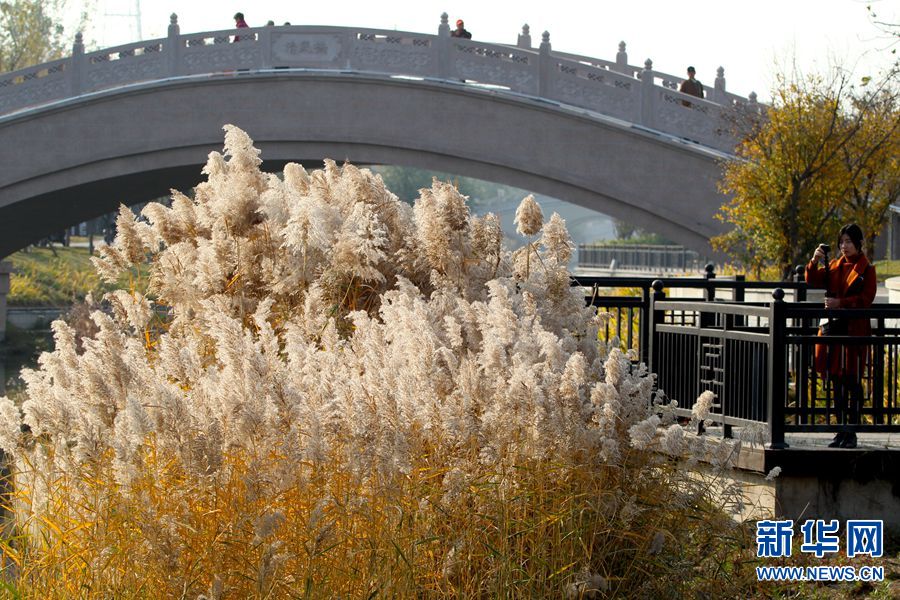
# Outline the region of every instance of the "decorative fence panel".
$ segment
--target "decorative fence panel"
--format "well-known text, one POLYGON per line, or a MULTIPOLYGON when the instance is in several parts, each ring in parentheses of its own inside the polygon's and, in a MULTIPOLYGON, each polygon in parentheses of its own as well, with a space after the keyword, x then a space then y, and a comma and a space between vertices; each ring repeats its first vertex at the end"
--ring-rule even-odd
POLYGON ((768 425, 773 447, 786 447, 785 433, 808 432, 834 432, 844 428, 859 432, 900 432, 900 305, 876 305, 867 309, 826 310, 819 303, 783 302, 783 289, 773 291, 773 302, 667 301, 659 286, 650 299, 649 369, 657 375, 657 387, 679 403, 678 413, 687 417, 699 394, 707 389, 716 393, 718 399, 707 420, 724 424, 724 435, 730 436, 732 426, 768 425), (871 336, 820 335, 819 322, 837 318, 874 322, 871 336), (822 357, 818 365, 815 358, 817 346, 822 357))
POLYGON ((619 73, 587 64, 563 60, 558 60, 554 58, 551 67, 551 81, 548 94, 550 98, 564 103, 587 108, 606 115, 629 121, 640 119, 640 100, 639 95, 640 81, 619 73))

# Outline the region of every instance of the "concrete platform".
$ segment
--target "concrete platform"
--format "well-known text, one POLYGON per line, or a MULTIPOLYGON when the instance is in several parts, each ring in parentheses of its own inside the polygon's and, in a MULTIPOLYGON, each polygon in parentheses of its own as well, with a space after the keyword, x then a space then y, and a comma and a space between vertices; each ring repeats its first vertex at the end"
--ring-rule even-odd
MULTIPOLYGON (((884 521, 886 531, 895 539, 900 539, 900 433, 858 433, 858 447, 854 449, 827 448, 834 435, 826 433, 802 433, 785 436, 790 448, 770 449, 760 444, 744 443, 735 461, 735 469, 725 477, 740 484, 750 509, 740 516, 744 518, 838 519, 843 522, 849 519, 879 519, 884 521), (776 467, 780 467, 780 474, 772 479, 765 478, 776 467)), ((709 427, 703 437, 721 443, 721 429, 709 427)), ((735 427, 734 434, 738 438, 740 430, 735 427)))

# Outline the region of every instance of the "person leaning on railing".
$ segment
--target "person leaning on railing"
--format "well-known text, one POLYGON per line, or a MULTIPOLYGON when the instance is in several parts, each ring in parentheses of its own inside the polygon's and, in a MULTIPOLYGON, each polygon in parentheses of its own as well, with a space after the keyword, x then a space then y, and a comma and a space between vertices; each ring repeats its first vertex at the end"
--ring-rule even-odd
MULTIPOLYGON (((863 250, 863 232, 857 224, 848 224, 839 231, 838 244, 841 256, 828 262, 827 257, 828 247, 824 244, 819 245, 806 268, 806 281, 811 287, 826 288, 825 308, 831 309, 850 308, 866 308, 871 306, 875 298, 877 283, 874 265, 870 264, 863 250)), ((832 386, 835 408, 843 426, 828 447, 854 448, 858 444, 855 432, 847 430, 847 425, 859 423, 858 410, 862 403, 863 395, 861 380, 868 356, 868 347, 864 345, 817 344, 815 350, 815 368, 832 386)), ((834 335, 871 336, 871 327, 868 319, 851 319, 838 317, 829 319, 820 329, 819 335, 834 335)))

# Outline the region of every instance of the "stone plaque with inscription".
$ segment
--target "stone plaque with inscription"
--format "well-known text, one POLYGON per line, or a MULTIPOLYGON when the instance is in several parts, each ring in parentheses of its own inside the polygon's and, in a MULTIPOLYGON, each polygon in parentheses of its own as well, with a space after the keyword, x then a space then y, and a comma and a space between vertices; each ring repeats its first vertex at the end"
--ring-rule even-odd
POLYGON ((310 64, 327 63, 335 61, 341 52, 341 39, 335 35, 322 34, 286 33, 273 36, 272 57, 275 64, 279 66, 289 66, 310 64))

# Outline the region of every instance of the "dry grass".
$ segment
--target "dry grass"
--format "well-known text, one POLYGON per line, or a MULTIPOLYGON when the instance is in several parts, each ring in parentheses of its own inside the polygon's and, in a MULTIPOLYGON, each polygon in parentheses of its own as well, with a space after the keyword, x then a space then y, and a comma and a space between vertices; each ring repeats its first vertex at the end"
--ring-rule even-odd
MULTIPOLYGON (((535 597, 691 597, 698 593, 739 598, 752 570, 745 532, 712 506, 697 487, 689 503, 676 481, 681 479, 674 464, 660 464, 653 477, 626 480, 622 471, 585 465, 568 466, 543 462, 514 466, 503 472, 485 472, 459 483, 457 494, 447 497, 445 478, 452 476, 439 457, 423 455, 406 477, 383 480, 376 472, 364 481, 348 476, 338 451, 321 467, 287 464, 274 448, 263 464, 237 452, 226 458, 227 468, 209 481, 195 480, 148 444, 144 452, 144 470, 128 495, 114 485, 111 456, 105 456, 81 472, 48 481, 52 509, 40 521, 19 523, 19 536, 32 535, 30 546, 17 536, 7 542, 4 558, 20 573, 7 584, 23 597, 56 598, 91 597, 116 598, 210 597, 223 598, 449 597, 458 598, 535 597), (70 501, 68 476, 91 480, 93 495, 78 502, 70 501), (289 485, 277 484, 286 468, 299 476, 289 485), (590 591, 591 580, 603 590, 590 591)), ((23 501, 31 492, 22 488, 18 493, 23 501)))

